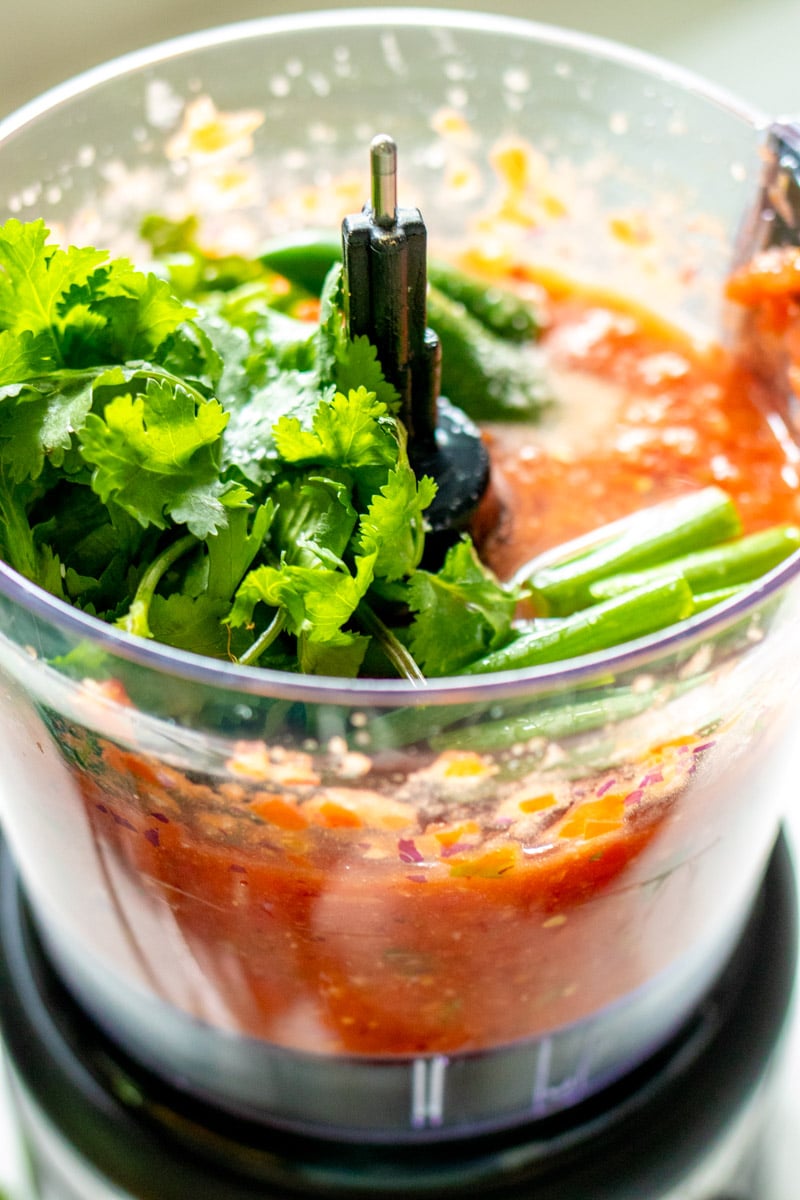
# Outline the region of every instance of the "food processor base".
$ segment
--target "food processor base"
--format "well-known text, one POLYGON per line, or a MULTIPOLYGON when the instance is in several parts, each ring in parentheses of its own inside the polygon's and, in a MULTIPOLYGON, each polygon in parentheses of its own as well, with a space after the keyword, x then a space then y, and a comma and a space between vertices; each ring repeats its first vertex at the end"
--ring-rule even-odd
POLYGON ((784 836, 779 837, 744 936, 719 981, 677 1038, 640 1068, 599 1095, 567 1111, 505 1132, 420 1146, 361 1146, 299 1136, 242 1121, 203 1105, 141 1069, 110 1043, 69 997, 43 953, 7 851, 0 865, 0 1015, 16 1115, 31 1167, 35 1192, 43 1200, 295 1200, 302 1197, 472 1196, 548 1200, 740 1200, 759 1196, 759 1161, 778 1053, 791 997, 797 957, 796 897, 793 868, 784 836))

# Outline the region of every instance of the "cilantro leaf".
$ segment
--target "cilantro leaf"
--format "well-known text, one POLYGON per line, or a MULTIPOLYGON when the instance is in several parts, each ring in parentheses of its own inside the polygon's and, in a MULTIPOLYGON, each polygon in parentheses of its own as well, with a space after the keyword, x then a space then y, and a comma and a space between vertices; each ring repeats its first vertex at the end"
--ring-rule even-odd
POLYGON ((216 533, 207 539, 208 556, 207 571, 207 592, 210 597, 228 602, 223 611, 226 611, 239 584, 263 545, 275 512, 275 503, 270 499, 263 505, 259 506, 253 515, 246 507, 228 508, 228 518, 226 524, 217 529, 216 533))
POLYGON ((5 397, 0 405, 0 466, 9 482, 18 483, 26 479, 36 479, 41 472, 44 460, 41 430, 45 406, 43 401, 35 402, 36 393, 24 388, 17 397, 5 397))
POLYGON ((26 331, 33 333, 48 332, 54 359, 59 365, 63 364, 59 333, 60 324, 59 307, 63 295, 71 287, 84 285, 98 266, 108 258, 107 252, 88 248, 71 248, 64 250, 47 244, 49 231, 41 220, 24 224, 11 218, 0 229, 0 327, 15 333, 26 331))
POLYGON ((356 561, 356 572, 354 576, 344 567, 310 567, 283 563, 278 567, 267 565, 259 567, 249 573, 238 590, 229 619, 233 626, 251 623, 256 606, 263 603, 274 609, 284 609, 287 627, 295 636, 306 635, 319 644, 343 645, 343 626, 350 620, 372 581, 375 556, 363 556, 356 561))
POLYGON ((38 549, 38 570, 36 582, 43 588, 60 599, 65 599, 64 586, 61 561, 49 545, 45 544, 38 549))
POLYGON ((175 330, 181 326, 195 311, 173 295, 168 282, 152 274, 147 274, 131 269, 112 271, 103 296, 91 305, 91 311, 105 318, 107 323, 105 338, 110 348, 111 361, 149 358, 175 330))
POLYGON ((201 311, 194 320, 181 327, 173 337, 180 340, 181 345, 174 347, 167 342, 167 355, 159 353, 159 363, 174 371, 181 363, 176 353, 178 349, 184 362, 189 361, 191 372, 197 377, 207 379, 212 386, 216 398, 227 407, 246 403, 253 389, 254 380, 245 365, 251 352, 251 343, 246 333, 229 323, 215 312, 201 311), (196 341, 196 348, 192 347, 191 341, 196 341))
POLYGON ((383 403, 390 412, 397 412, 399 397, 394 387, 386 380, 377 357, 377 349, 364 334, 351 339, 346 339, 336 347, 332 377, 332 381, 338 390, 345 393, 360 387, 374 393, 379 402, 383 403))
POLYGON ((85 460, 95 467, 91 485, 105 503, 112 499, 144 525, 166 526, 166 515, 187 526, 194 535, 202 538, 215 531, 225 520, 218 466, 222 433, 228 418, 218 401, 204 399, 169 381, 151 379, 140 396, 117 395, 106 405, 102 417, 93 412, 87 416, 80 447, 85 460))
POLYGON ((153 275, 140 273, 124 260, 115 260, 108 269, 100 269, 85 288, 73 288, 64 296, 60 309, 64 319, 61 340, 65 361, 72 366, 98 365, 150 358, 174 332, 194 314, 194 310, 173 295, 168 282, 153 275))
POLYGON ((5 561, 21 574, 33 581, 39 581, 39 555, 27 513, 27 508, 33 494, 33 487, 29 481, 22 484, 10 481, 5 464, 0 460, 0 554, 5 561))
POLYGON ((350 489, 346 480, 317 475, 309 476, 302 475, 279 483, 273 494, 278 506, 274 529, 274 542, 280 557, 288 563, 307 567, 333 562, 340 563, 356 525, 357 515, 351 502, 350 489))
POLYGON ((168 336, 154 355, 154 362, 166 371, 182 380, 209 397, 214 396, 224 403, 220 385, 225 368, 225 361, 200 321, 184 321, 168 336))
POLYGON ((151 600, 149 610, 149 625, 151 634, 154 639, 177 648, 216 658, 228 657, 230 632, 221 622, 229 607, 225 600, 209 595, 191 597, 178 592, 167 597, 157 594, 151 600))
POLYGON ((298 640, 298 662, 301 672, 351 678, 357 677, 370 642, 369 636, 351 633, 342 633, 334 640, 321 642, 305 634, 301 634, 298 640))
POLYGON ((193 311, 173 295, 168 282, 139 272, 125 258, 108 262, 108 253, 90 248, 61 248, 48 242, 49 232, 42 220, 25 224, 12 219, 0 228, 0 329, 16 334, 28 333, 38 338, 39 367, 87 367, 150 357, 193 311))
POLYGON ((321 398, 313 379, 301 372, 288 371, 270 380, 265 386, 251 393, 248 404, 232 407, 223 445, 223 473, 230 478, 237 473, 256 488, 264 487, 280 472, 281 463, 273 432, 278 421, 287 414, 296 414, 306 420, 321 398))
POLYGON ((393 423, 384 420, 387 414, 386 406, 362 386, 345 395, 337 392, 330 402, 324 401, 317 406, 313 416, 311 430, 304 429, 296 417, 281 416, 274 428, 273 435, 277 450, 285 462, 295 464, 326 464, 347 470, 378 466, 393 467, 399 454, 397 435, 393 423))
POLYGON ((518 594, 515 589, 503 586, 480 561, 470 540, 465 538, 450 549, 438 574, 420 570, 411 577, 407 589, 409 606, 416 616, 409 632, 409 645, 414 658, 428 675, 440 676, 457 672, 468 663, 503 644, 510 635, 518 594))
POLYGON ((328 382, 333 382, 336 368, 336 356, 347 340, 344 302, 343 265, 338 262, 328 273, 320 295, 320 323, 314 339, 315 349, 315 358, 319 378, 328 382))
POLYGON ((319 328, 314 340, 318 375, 321 382, 333 384, 337 390, 346 394, 351 390, 361 387, 374 393, 377 400, 391 412, 396 412, 399 398, 395 389, 385 378, 374 347, 365 336, 348 339, 345 316, 343 286, 343 266, 337 263, 329 272, 322 290, 319 328))
POLYGON ((0 461, 6 463, 10 479, 38 478, 47 459, 55 466, 62 466, 66 454, 72 447, 74 433, 82 429, 93 402, 96 376, 78 372, 58 371, 39 379, 29 380, 20 387, 0 389, 0 461))
POLYGON ((7 329, 0 332, 0 387, 7 388, 21 383, 55 368, 52 352, 52 344, 48 331, 35 334, 28 330, 16 334, 7 329))
POLYGON ((233 327, 247 333, 253 353, 263 360, 273 359, 282 367, 308 370, 315 366, 317 324, 297 318, 269 307, 274 297, 269 284, 261 282, 245 285, 226 295, 218 310, 219 316, 233 327))
POLYGON ((109 613, 112 620, 118 608, 125 605, 135 586, 141 554, 146 559, 152 547, 152 536, 135 520, 115 505, 105 506, 87 483, 74 479, 57 477, 57 481, 29 507, 35 545, 49 544, 64 566, 64 590, 70 599, 97 614, 109 613))
POLYGON ((412 573, 419 565, 424 547, 423 512, 431 503, 436 493, 436 484, 430 477, 424 476, 418 482, 410 467, 404 464, 391 471, 385 485, 374 495, 367 511, 359 521, 359 542, 362 553, 376 552, 375 575, 391 581, 412 573))

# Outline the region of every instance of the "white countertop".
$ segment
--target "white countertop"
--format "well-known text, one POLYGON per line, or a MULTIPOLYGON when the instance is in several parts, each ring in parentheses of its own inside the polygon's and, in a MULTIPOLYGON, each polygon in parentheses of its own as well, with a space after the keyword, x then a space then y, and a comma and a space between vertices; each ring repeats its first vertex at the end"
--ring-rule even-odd
MULTIPOLYGON (((503 0, 499 3, 440 0, 439 8, 484 9, 561 25, 621 41, 679 63, 735 93, 763 111, 777 116, 800 111, 800 87, 796 47, 800 45, 800 0, 671 0, 670 4, 634 3, 626 0, 522 0, 503 0)), ((111 57, 190 30, 284 11, 338 7, 327 2, 292 5, 289 0, 209 0, 201 7, 193 0, 138 0, 134 5, 125 0, 29 0, 24 4, 4 5, 0 60, 0 117, 60 81, 111 57)), ((787 1073, 796 1086, 783 1088, 773 1130, 770 1192, 755 1200, 797 1200, 800 1164, 800 1018, 790 1032, 787 1073)), ((13 1183, 19 1177, 14 1137, 4 1111, 0 1091, 0 1183, 13 1183)), ((786 767, 786 806, 793 843, 800 848, 800 812, 792 771, 786 767)), ((355 2, 347 7, 366 7, 355 2)))

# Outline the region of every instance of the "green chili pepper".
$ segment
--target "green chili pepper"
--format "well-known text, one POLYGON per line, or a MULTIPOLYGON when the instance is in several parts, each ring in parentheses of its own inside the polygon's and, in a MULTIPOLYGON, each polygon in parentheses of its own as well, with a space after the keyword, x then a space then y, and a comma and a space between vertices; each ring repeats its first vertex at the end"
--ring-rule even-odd
POLYGON ((531 667, 597 652, 657 631, 684 619, 694 612, 691 590, 683 578, 676 576, 631 591, 620 597, 600 603, 566 617, 559 623, 520 633, 515 640, 464 668, 462 674, 469 675, 531 667))
POLYGON ((432 285, 428 291, 428 322, 439 338, 442 350, 442 393, 475 420, 528 420, 539 415, 552 399, 548 392, 537 350, 533 344, 519 345, 502 339, 491 332, 460 302, 451 298, 432 285))
MULTIPOLYGON (((532 307, 512 293, 472 278, 449 264, 434 260, 429 264, 428 323, 438 335, 442 346, 442 392, 473 418, 489 420, 528 419, 538 416, 549 399, 537 353, 531 344, 539 325, 532 307)), ((329 268, 342 258, 341 240, 327 232, 311 231, 272 240, 260 250, 260 262, 292 283, 318 296, 329 268)))
MULTIPOLYGON (((476 278, 450 263, 434 257, 428 260, 428 281, 443 294, 460 303, 493 334, 510 341, 525 341, 534 339, 540 331, 540 323, 534 306, 509 290, 476 278)), ((328 270, 342 258, 341 236, 326 230, 309 230, 271 239, 261 250, 259 258, 263 265, 313 294, 319 296, 328 270)))
POLYGON ((342 259, 342 247, 341 236, 327 231, 306 230, 271 239, 261 250, 258 257, 261 263, 293 284, 304 288, 312 295, 319 296, 330 268, 342 259))
POLYGON ((522 342, 534 340, 540 332, 540 322, 533 306, 513 292, 471 275, 450 263, 433 258, 428 263, 428 282, 444 295, 459 303, 491 333, 507 341, 522 342))
POLYGON ((741 523, 732 499, 718 487, 708 487, 679 498, 643 509, 593 534, 588 549, 586 539, 563 545, 552 557, 553 561, 537 568, 535 561, 516 574, 517 581, 527 580, 536 609, 543 615, 564 616, 593 603, 597 598, 591 589, 610 576, 631 570, 666 564, 670 560, 736 537, 741 533, 741 523))

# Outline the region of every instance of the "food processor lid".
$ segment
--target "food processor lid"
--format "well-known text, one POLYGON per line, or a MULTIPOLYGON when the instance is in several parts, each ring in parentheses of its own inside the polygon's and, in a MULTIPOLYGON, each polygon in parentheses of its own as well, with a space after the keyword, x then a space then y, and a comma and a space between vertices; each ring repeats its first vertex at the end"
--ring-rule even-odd
POLYGON ((738 1195, 769 1072, 789 1008, 797 956, 796 894, 789 850, 780 837, 748 926, 720 984, 706 999, 689 1028, 645 1066, 589 1102, 511 1132, 419 1147, 349 1146, 248 1125, 191 1100, 140 1071, 107 1041, 66 994, 41 950, 8 852, 0 863, 0 1016, 20 1111, 35 1160, 42 1133, 82 1170, 109 1182, 108 1196, 130 1195, 145 1200, 184 1200, 187 1195, 225 1200, 265 1197, 451 1196, 522 1197, 535 1185, 537 1200, 642 1200, 668 1200, 672 1197, 738 1195), (709 1180, 702 1191, 686 1190, 687 1180, 709 1180))

